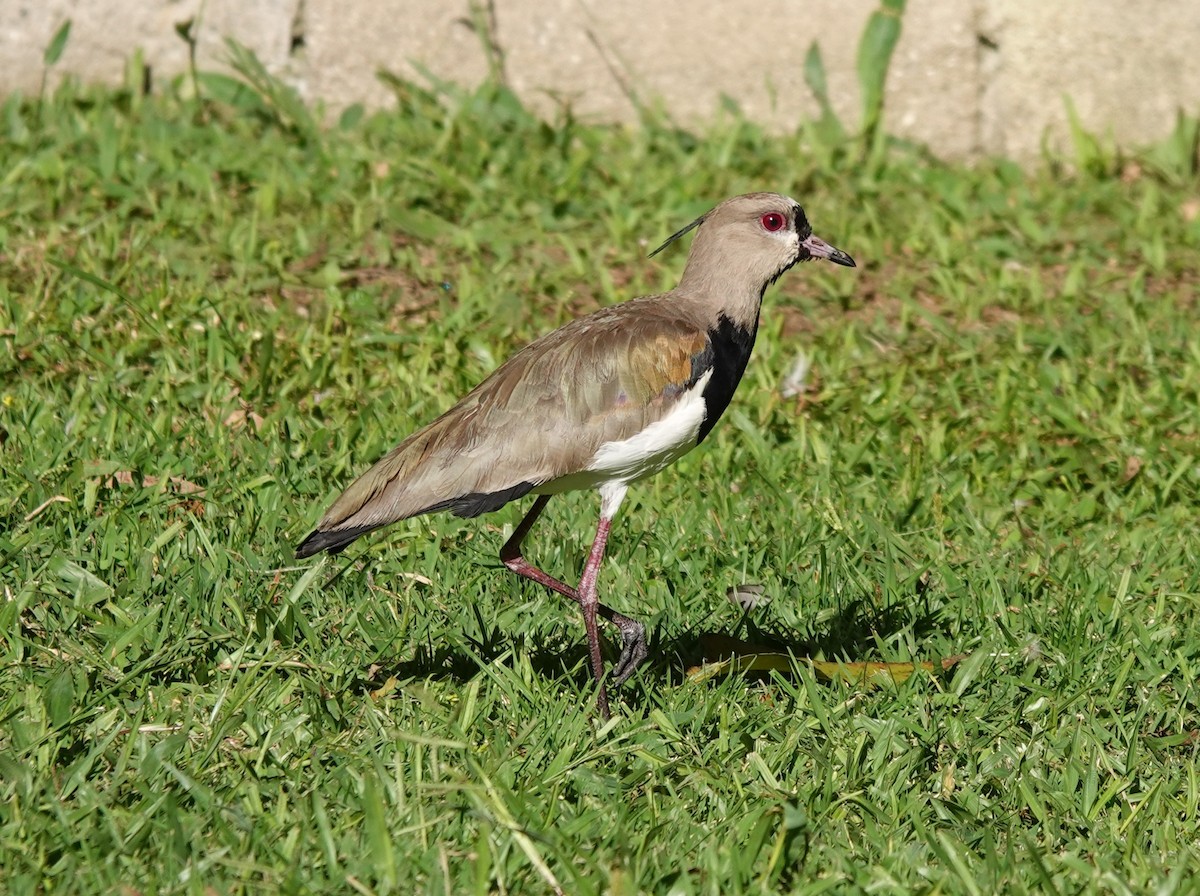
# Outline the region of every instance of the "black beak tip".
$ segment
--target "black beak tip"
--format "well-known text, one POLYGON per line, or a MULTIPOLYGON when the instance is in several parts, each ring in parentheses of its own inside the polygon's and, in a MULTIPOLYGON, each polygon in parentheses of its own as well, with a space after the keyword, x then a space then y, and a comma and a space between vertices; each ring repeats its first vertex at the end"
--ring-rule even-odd
POLYGON ((829 260, 839 265, 853 268, 857 266, 853 258, 846 253, 840 250, 837 250, 829 256, 829 260))

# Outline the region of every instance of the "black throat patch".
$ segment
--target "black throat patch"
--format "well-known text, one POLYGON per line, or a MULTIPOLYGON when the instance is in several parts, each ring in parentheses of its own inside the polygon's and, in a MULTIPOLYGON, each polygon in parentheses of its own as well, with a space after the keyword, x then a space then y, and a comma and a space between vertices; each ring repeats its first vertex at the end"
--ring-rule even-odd
POLYGON ((699 429, 697 444, 703 441, 727 407, 745 371, 755 340, 758 323, 757 316, 751 328, 735 325, 726 315, 720 315, 716 327, 709 330, 707 347, 692 358, 692 379, 696 380, 710 369, 712 374, 704 389, 705 417, 699 429))

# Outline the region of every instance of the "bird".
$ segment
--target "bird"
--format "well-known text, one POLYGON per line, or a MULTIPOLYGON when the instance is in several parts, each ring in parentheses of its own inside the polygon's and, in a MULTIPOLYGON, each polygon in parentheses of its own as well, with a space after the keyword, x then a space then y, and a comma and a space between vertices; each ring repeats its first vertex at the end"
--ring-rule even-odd
POLYGON ((341 551, 369 531, 436 510, 471 519, 533 494, 533 504, 499 552, 506 568, 576 602, 582 613, 599 717, 611 718, 598 616, 615 627, 623 643, 612 673, 614 686, 625 682, 648 655, 644 625, 598 601, 598 577, 613 521, 631 485, 662 470, 704 441, 726 408, 748 364, 758 328, 761 304, 767 288, 797 263, 818 259, 855 268, 852 256, 816 237, 799 202, 779 193, 755 192, 726 199, 669 237, 650 258, 694 230, 695 234, 681 278, 673 290, 608 306, 569 322, 519 350, 442 415, 410 435, 350 484, 296 549, 297 558, 341 551), (576 588, 538 569, 523 556, 522 544, 553 495, 591 488, 599 492, 599 521, 576 588))

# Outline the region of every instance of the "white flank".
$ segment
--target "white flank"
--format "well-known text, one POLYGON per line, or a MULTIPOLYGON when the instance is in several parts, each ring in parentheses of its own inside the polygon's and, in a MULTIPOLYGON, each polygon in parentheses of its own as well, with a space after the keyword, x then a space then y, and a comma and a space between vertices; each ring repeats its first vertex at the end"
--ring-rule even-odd
POLYGON ((702 393, 713 373, 710 369, 685 393, 678 398, 674 406, 667 415, 630 438, 601 445, 588 464, 587 470, 601 475, 603 479, 629 482, 656 473, 672 463, 695 446, 697 435, 707 412, 702 393))
POLYGON ((612 519, 626 494, 629 483, 660 471, 688 452, 695 444, 706 410, 702 392, 713 374, 710 369, 687 392, 679 396, 668 414, 630 438, 602 444, 582 471, 553 480, 535 489, 536 494, 556 494, 568 491, 594 487, 600 489, 602 517, 612 519))

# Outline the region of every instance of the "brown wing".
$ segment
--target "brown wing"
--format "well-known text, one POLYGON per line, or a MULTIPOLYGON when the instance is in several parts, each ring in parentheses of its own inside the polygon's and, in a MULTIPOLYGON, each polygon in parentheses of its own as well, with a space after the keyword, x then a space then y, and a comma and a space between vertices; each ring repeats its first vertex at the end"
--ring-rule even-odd
POLYGON ((368 470, 339 497, 298 551, 302 557, 322 549, 337 550, 368 530, 429 511, 447 509, 461 516, 473 516, 495 509, 545 483, 583 470, 602 443, 628 438, 663 416, 677 397, 702 373, 698 368, 709 344, 705 328, 680 318, 678 308, 656 296, 608 308, 571 323, 522 349, 441 417, 410 436, 368 470))

